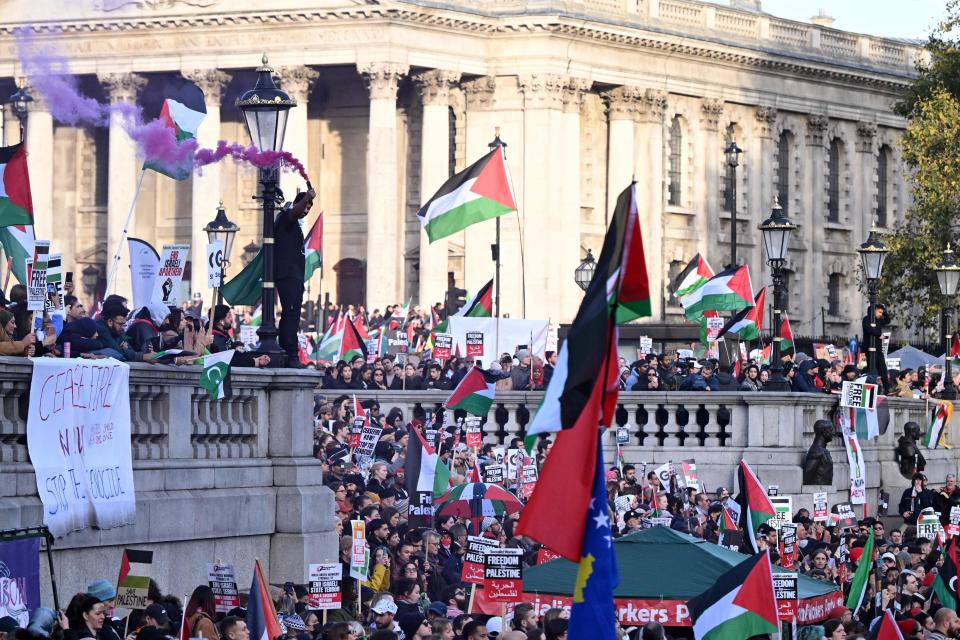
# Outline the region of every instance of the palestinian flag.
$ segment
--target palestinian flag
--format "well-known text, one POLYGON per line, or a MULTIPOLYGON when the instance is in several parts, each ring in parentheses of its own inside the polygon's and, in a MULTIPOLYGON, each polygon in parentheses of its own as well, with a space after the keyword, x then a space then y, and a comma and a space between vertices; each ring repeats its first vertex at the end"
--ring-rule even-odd
MULTIPOLYGON (((492 317, 493 313, 493 302, 492 297, 494 280, 492 278, 463 307, 457 311, 454 315, 460 317, 492 317)), ((445 321, 438 326, 443 325, 443 330, 436 329, 434 333, 443 333, 446 329, 445 321)))
POLYGON ((334 362, 339 354, 341 338, 341 332, 336 331, 339 321, 338 319, 328 327, 322 337, 313 355, 314 361, 334 362))
POLYGON ((758 552, 756 541, 756 535, 760 526, 775 516, 775 511, 763 487, 747 463, 741 460, 738 470, 738 478, 739 494, 737 498, 741 514, 740 523, 750 541, 755 553, 758 552))
POLYGON ((449 236, 471 225, 515 211, 516 207, 507 176, 503 147, 498 145, 474 164, 449 178, 434 195, 417 213, 421 225, 425 230, 430 242, 449 236))
POLYGON ((433 495, 434 501, 444 496, 451 489, 451 471, 449 467, 440 460, 438 455, 434 472, 433 495))
POLYGON ((202 360, 202 370, 200 380, 200 386, 208 391, 211 400, 218 400, 231 397, 230 377, 229 376, 231 360, 236 352, 232 348, 219 353, 204 356, 202 360))
POLYGON ((33 206, 29 181, 27 157, 25 143, 22 142, 9 147, 0 147, 0 227, 6 227, 14 225, 33 225, 33 206))
POLYGON ((344 323, 338 356, 338 360, 343 360, 349 363, 358 355, 362 357, 366 360, 368 354, 367 350, 366 343, 358 331, 355 322, 347 320, 344 323))
POLYGON ((743 309, 732 317, 719 332, 718 338, 729 332, 737 335, 740 340, 744 341, 755 340, 759 338, 763 323, 763 310, 765 302, 765 288, 761 288, 755 297, 753 306, 743 309))
POLYGON ((273 601, 271 597, 269 586, 263 574, 258 560, 255 560, 254 574, 250 590, 246 616, 245 620, 250 634, 250 640, 272 640, 282 635, 273 601))
POLYGON ((692 322, 699 322, 707 311, 737 311, 754 305, 753 290, 748 268, 745 264, 738 267, 731 267, 717 274, 704 284, 680 299, 685 311, 685 317, 692 322))
POLYGON ((943 606, 949 609, 957 610, 958 600, 956 588, 958 563, 957 552, 957 537, 950 537, 944 550, 944 561, 933 584, 933 590, 943 606))
POLYGON ((677 277, 672 286, 674 294, 678 299, 688 295, 701 287, 709 281, 715 274, 705 258, 698 253, 677 277))
POLYGON ((168 364, 173 363, 176 358, 181 355, 196 355, 191 352, 181 349, 169 349, 149 354, 144 354, 143 359, 146 361, 159 364, 168 364))
POLYGON ((493 402, 495 394, 495 386, 497 378, 493 374, 478 367, 473 367, 463 378, 446 402, 446 408, 454 410, 458 409, 463 410, 470 414, 483 417, 487 415, 493 402))
POLYGON ((876 623, 869 636, 869 640, 904 640, 891 609, 887 609, 882 615, 879 622, 876 623))
POLYGON ((177 85, 169 85, 165 92, 165 97, 158 120, 172 133, 174 139, 164 141, 165 144, 171 145, 173 149, 164 149, 161 157, 151 157, 148 152, 143 168, 151 169, 176 180, 184 180, 192 174, 193 162, 193 151, 196 145, 182 146, 182 141, 195 139, 200 125, 206 116, 204 94, 197 86, 187 80, 177 85))
POLYGON ((792 351, 795 349, 794 336, 787 315, 784 313, 780 328, 778 340, 779 340, 781 355, 786 351, 792 351))
POLYGON ((323 225, 323 212, 321 212, 305 239, 304 245, 305 265, 304 282, 307 282, 312 276, 314 272, 322 266, 322 247, 323 225))
POLYGON ((952 417, 953 404, 950 402, 937 403, 931 417, 931 421, 924 439, 924 445, 929 449, 935 449, 939 446, 950 448, 946 443, 945 434, 946 427, 952 417))
MULTIPOLYGON (((642 244, 637 244, 640 237, 635 185, 631 185, 620 194, 597 264, 595 275, 588 288, 566 339, 560 349, 555 369, 540 406, 527 432, 526 447, 531 450, 539 434, 556 432, 576 425, 597 383, 605 378, 604 371, 609 367, 615 374, 606 376, 607 382, 615 385, 617 380, 616 325, 614 318, 620 305, 628 305, 631 310, 642 307, 644 299, 635 297, 644 294, 646 287, 637 282, 638 278, 646 279, 646 270, 638 267, 642 257, 642 244), (628 273, 628 263, 635 273, 628 273)), ((603 416, 612 413, 616 398, 607 393, 603 416)), ((579 561, 579 555, 575 555, 574 561, 579 561)))
POLYGON ((411 436, 408 440, 407 455, 404 465, 405 471, 405 489, 411 497, 418 492, 434 492, 435 485, 438 456, 425 440, 418 426, 413 426, 411 430, 411 436))
POLYGON ((122 557, 120 570, 117 585, 118 587, 124 585, 124 582, 128 575, 133 576, 150 576, 150 565, 152 565, 153 551, 149 550, 144 550, 124 549, 122 557))
POLYGON ((633 312, 643 305, 644 286, 633 278, 645 277, 645 270, 636 268, 638 256, 632 254, 643 249, 635 243, 638 237, 634 226, 639 225, 635 185, 631 185, 620 194, 597 264, 596 271, 558 356, 557 365, 541 404, 528 430, 524 445, 531 450, 539 434, 559 433, 531 497, 522 514, 517 533, 537 540, 573 562, 580 562, 584 539, 584 527, 556 527, 556 522, 580 522, 587 512, 591 498, 596 460, 597 426, 610 424, 617 401, 617 307, 623 303, 633 312), (627 273, 626 264, 632 265, 633 273, 627 273))
POLYGON ((263 261, 262 252, 259 252, 256 257, 233 278, 224 284, 219 291, 229 305, 246 305, 251 306, 257 303, 261 297, 263 281, 263 261))
POLYGON ((730 534, 738 532, 739 528, 740 512, 740 506, 736 501, 728 499, 724 505, 719 524, 721 532, 730 534))
POLYGON ((35 245, 36 241, 32 224, 0 227, 0 242, 3 246, 5 254, 14 275, 20 283, 26 285, 28 281, 26 266, 26 260, 31 259, 35 252, 35 245))
POLYGON ((872 526, 870 530, 854 575, 851 584, 848 598, 846 602, 846 607, 852 611, 857 612, 863 603, 869 584, 872 573, 874 557, 875 534, 872 526))
POLYGON ((778 608, 773 586, 772 571, 768 550, 746 559, 719 577, 714 585, 703 593, 689 601, 688 606, 696 640, 721 640, 746 639, 754 636, 778 633, 780 627, 778 608))

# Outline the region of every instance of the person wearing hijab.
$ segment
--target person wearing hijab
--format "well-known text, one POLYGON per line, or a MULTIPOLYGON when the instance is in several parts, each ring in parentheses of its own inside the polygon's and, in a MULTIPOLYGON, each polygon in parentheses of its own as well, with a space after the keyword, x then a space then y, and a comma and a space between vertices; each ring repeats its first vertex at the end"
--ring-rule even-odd
POLYGON ((167 306, 157 303, 151 303, 141 308, 134 316, 134 319, 127 325, 126 332, 130 339, 130 345, 134 351, 143 352, 148 351, 148 345, 160 336, 159 327, 163 324, 170 312, 167 306))

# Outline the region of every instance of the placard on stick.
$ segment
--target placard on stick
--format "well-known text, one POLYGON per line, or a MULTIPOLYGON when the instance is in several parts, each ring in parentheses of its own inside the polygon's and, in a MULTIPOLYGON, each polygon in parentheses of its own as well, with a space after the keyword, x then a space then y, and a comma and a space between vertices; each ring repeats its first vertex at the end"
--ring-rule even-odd
POLYGON ((466 347, 466 356, 471 357, 483 357, 484 353, 484 347, 483 332, 469 331, 465 335, 466 347))
POLYGON ((235 574, 234 566, 230 564, 208 563, 208 583, 214 594, 216 610, 219 613, 226 613, 235 608, 240 606, 239 594, 235 574))
POLYGON ((124 578, 123 583, 118 586, 115 602, 115 607, 135 610, 141 610, 147 608, 147 600, 150 578, 147 576, 133 576, 129 575, 124 578))
POLYGON ((342 594, 340 584, 342 576, 342 565, 338 563, 326 563, 322 564, 308 564, 309 591, 308 600, 313 607, 320 610, 339 609, 342 603, 342 594))
POLYGON ((468 416, 465 421, 466 439, 466 445, 470 448, 477 448, 482 447, 482 439, 483 437, 481 427, 482 419, 477 416, 468 416))
POLYGON ((190 245, 186 244, 169 244, 163 246, 159 270, 151 300, 169 306, 176 306, 180 301, 181 285, 187 260, 189 255, 190 245))
POLYGON ((484 558, 484 590, 488 599, 498 602, 507 602, 520 600, 522 591, 522 549, 504 548, 496 548, 486 552, 484 558))
POLYGON ((435 334, 434 338, 433 355, 434 359, 443 360, 450 358, 451 356, 453 345, 453 338, 452 334, 435 334))
POLYGON ((484 584, 484 579, 485 553, 489 550, 498 548, 498 542, 492 539, 476 536, 468 536, 467 541, 467 548, 464 557, 461 578, 462 581, 474 584, 484 584))

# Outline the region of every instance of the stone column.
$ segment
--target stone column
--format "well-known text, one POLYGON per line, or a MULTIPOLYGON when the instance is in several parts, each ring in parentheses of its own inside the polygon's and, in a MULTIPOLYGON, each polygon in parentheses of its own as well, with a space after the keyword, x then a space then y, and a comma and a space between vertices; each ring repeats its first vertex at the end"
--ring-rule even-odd
MULTIPOLYGON (((721 175, 725 175, 725 162, 723 154, 723 142, 719 132, 719 120, 723 113, 724 104, 721 99, 704 98, 701 104, 701 126, 704 134, 700 137, 702 144, 700 153, 704 174, 701 179, 696 180, 704 185, 705 192, 703 200, 704 210, 697 215, 698 243, 698 251, 707 256, 711 244, 716 242, 720 237, 720 207, 719 196, 721 175)), ((725 234, 729 255, 732 255, 732 226, 725 234)), ((717 263, 713 268, 720 269, 724 265, 717 263)), ((738 236, 738 246, 742 241, 742 236, 738 236)))
POLYGON ((667 103, 667 93, 661 90, 647 89, 644 93, 639 123, 639 139, 645 142, 637 152, 643 163, 639 169, 638 176, 646 176, 647 182, 646 188, 638 191, 638 198, 646 197, 646 202, 639 203, 639 214, 644 237, 644 248, 648 275, 651 286, 651 301, 652 321, 663 319, 663 302, 665 291, 663 256, 664 216, 664 116, 667 103))
MULTIPOLYGON (((497 122, 494 110, 494 96, 496 83, 494 77, 485 76, 460 84, 465 93, 466 113, 465 152, 467 165, 474 163, 489 151, 488 144, 494 139, 497 122)), ((490 247, 495 241, 495 224, 491 222, 471 226, 464 230, 464 265, 465 287, 471 295, 475 293, 490 280, 494 272, 494 266, 490 247)))
MULTIPOLYGON (((135 145, 125 131, 123 116, 113 112, 109 124, 108 196, 107 249, 108 260, 107 265, 108 274, 113 265, 112 261, 119 245, 136 188, 140 166, 135 145)), ((133 73, 108 73, 97 75, 104 86, 112 104, 135 102, 140 89, 146 84, 146 79, 133 73)), ((131 283, 129 267, 129 253, 125 243, 120 249, 120 257, 112 290, 106 294, 115 293, 129 298, 131 294, 131 283)), ((128 231, 135 225, 132 216, 128 231)))
MULTIPOLYGON (((54 154, 53 119, 44 100, 38 95, 30 106, 27 120, 26 147, 29 161, 31 192, 34 211, 34 230, 37 240, 54 240, 53 233, 54 154)), ((14 126, 8 136, 8 144, 14 144, 19 141, 19 126, 14 126)), ((65 247, 61 245, 51 247, 51 252, 63 252, 65 247)), ((71 261, 72 257, 64 256, 71 261)))
POLYGON ((370 95, 366 173, 367 178, 366 307, 383 309, 385 305, 401 302, 401 255, 397 221, 401 214, 398 195, 397 118, 396 98, 399 79, 408 72, 408 65, 392 63, 367 63, 358 65, 359 71, 364 75, 370 95))
POLYGON ((808 303, 803 306, 801 321, 808 322, 810 335, 819 335, 823 322, 821 315, 825 302, 825 294, 828 274, 824 271, 823 249, 825 240, 826 205, 825 174, 826 166, 824 138, 829 122, 825 115, 813 114, 807 117, 806 147, 808 152, 807 165, 804 175, 805 206, 802 212, 804 218, 801 227, 804 233, 804 245, 807 251, 807 261, 803 281, 802 299, 808 303))
MULTIPOLYGON (((518 204, 522 209, 523 276, 526 281, 525 315, 521 317, 552 319, 560 317, 560 290, 569 283, 562 269, 558 277, 556 270, 546 268, 552 261, 555 265, 562 245, 561 238, 564 233, 575 233, 577 226, 566 228, 558 219, 565 205, 561 198, 561 190, 554 180, 562 175, 564 145, 562 139, 563 102, 566 80, 563 76, 548 74, 533 74, 518 76, 518 85, 523 96, 523 202, 518 204)), ((512 309, 512 316, 517 317, 522 309, 512 309)))
POLYGON ((865 239, 871 227, 875 222, 875 182, 877 155, 877 146, 876 142, 877 128, 876 122, 858 122, 856 128, 856 141, 855 146, 857 154, 856 163, 859 172, 856 186, 857 200, 854 218, 857 222, 855 241, 857 245, 865 239))
MULTIPOLYGON (((449 152, 454 141, 449 138, 449 113, 450 91, 460 77, 459 72, 436 69, 418 74, 413 78, 422 99, 421 156, 420 184, 421 204, 425 203, 449 177, 449 152)), ((438 302, 443 302, 447 286, 448 262, 448 244, 445 238, 430 242, 425 231, 421 227, 419 249, 419 286, 418 301, 422 308, 426 308, 438 302)))
MULTIPOLYGON (((222 199, 220 163, 214 163, 203 167, 202 173, 193 173, 192 181, 191 247, 190 258, 192 264, 191 273, 191 293, 200 292, 204 295, 204 308, 208 310, 212 302, 212 290, 208 288, 206 257, 208 238, 204 228, 216 215, 218 203, 222 199)), ((214 147, 220 138, 221 106, 221 97, 224 89, 230 78, 228 74, 216 69, 196 69, 182 72, 184 77, 195 83, 203 92, 207 115, 197 131, 197 140, 200 147, 214 147)))
MULTIPOLYGON (((622 86, 603 93, 608 119, 608 159, 607 182, 607 210, 605 218, 608 225, 615 208, 618 196, 638 175, 638 169, 636 165, 634 144, 635 134, 635 122, 640 110, 643 93, 640 88, 628 86, 622 86)), ((592 247, 595 256, 599 256, 600 247, 592 247)))
MULTIPOLYGON (((771 282, 762 242, 761 232, 755 229, 756 225, 770 215, 774 202, 773 164, 775 160, 776 148, 775 136, 776 130, 777 111, 774 107, 760 106, 755 110, 755 130, 757 138, 754 145, 759 157, 746 159, 752 168, 750 174, 752 184, 748 185, 751 216, 751 224, 754 228, 753 233, 757 240, 751 255, 751 264, 761 265, 760 269, 752 271, 751 278, 757 278, 757 273, 761 273, 761 280, 765 285, 771 282)), ((772 301, 772 296, 768 295, 767 299, 772 301)), ((765 319, 769 323, 773 320, 765 319)))
POLYGON ((563 110, 560 146, 561 168, 560 200, 561 206, 558 228, 560 235, 555 253, 558 259, 560 296, 560 314, 556 321, 567 323, 572 321, 582 299, 582 291, 576 286, 571 286, 571 278, 582 258, 580 237, 581 233, 581 165, 582 159, 580 139, 581 133, 581 110, 584 94, 590 90, 593 81, 579 78, 569 78, 563 92, 563 110))
MULTIPOLYGON (((279 77, 280 86, 297 102, 297 106, 289 110, 283 148, 299 160, 309 172, 311 168, 308 162, 309 149, 308 138, 308 104, 311 91, 320 74, 317 70, 306 66, 279 67, 276 72, 279 77)), ((304 180, 298 173, 290 171, 281 171, 280 184, 285 197, 289 201, 295 197, 298 187, 301 191, 306 189, 304 180)), ((308 218, 306 227, 308 231, 317 212, 308 218)))

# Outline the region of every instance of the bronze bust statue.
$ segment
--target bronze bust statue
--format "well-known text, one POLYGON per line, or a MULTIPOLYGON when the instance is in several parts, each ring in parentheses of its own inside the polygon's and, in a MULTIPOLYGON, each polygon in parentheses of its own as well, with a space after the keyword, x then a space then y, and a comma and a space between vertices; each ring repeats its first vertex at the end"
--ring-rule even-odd
POLYGON ((829 420, 821 419, 814 423, 814 440, 806 455, 803 466, 803 485, 833 485, 833 461, 827 446, 832 440, 835 430, 834 426, 829 420))
POLYGON ((911 478, 914 473, 922 472, 925 468, 925 460, 917 443, 921 436, 921 429, 918 423, 911 421, 904 424, 904 435, 900 437, 894 453, 901 475, 906 478, 911 478))

